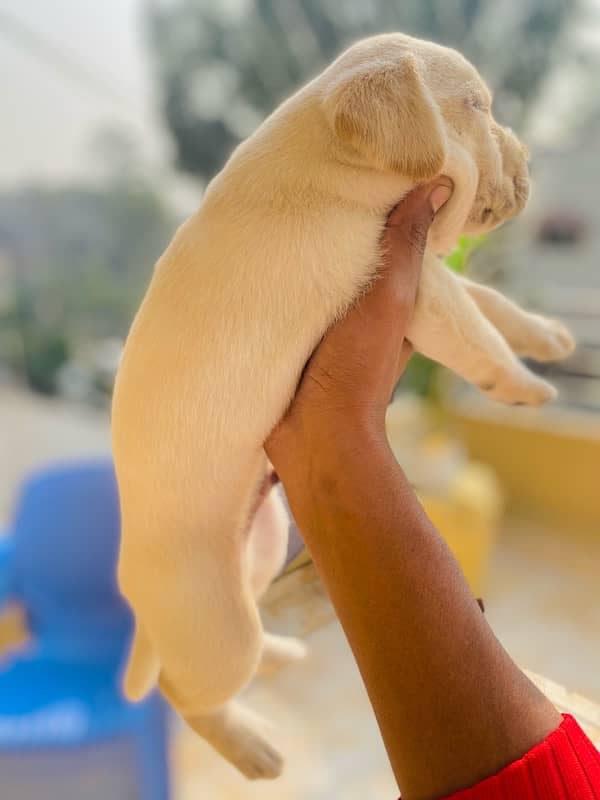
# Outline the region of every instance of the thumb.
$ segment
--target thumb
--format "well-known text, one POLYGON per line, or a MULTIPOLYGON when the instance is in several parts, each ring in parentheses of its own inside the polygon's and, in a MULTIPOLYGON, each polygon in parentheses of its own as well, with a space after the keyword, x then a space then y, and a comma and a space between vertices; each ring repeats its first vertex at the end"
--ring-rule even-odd
POLYGON ((431 183, 420 186, 411 191, 391 212, 386 223, 386 228, 392 240, 399 239, 405 240, 417 254, 422 255, 425 249, 429 227, 437 212, 448 200, 452 194, 453 184, 447 176, 441 176, 431 183))

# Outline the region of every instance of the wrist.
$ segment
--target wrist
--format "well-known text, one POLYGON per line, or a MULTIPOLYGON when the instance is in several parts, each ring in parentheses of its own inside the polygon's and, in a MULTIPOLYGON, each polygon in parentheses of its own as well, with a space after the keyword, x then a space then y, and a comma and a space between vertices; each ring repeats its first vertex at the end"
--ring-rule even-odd
POLYGON ((375 478, 393 469, 402 474, 389 446, 385 430, 367 419, 354 415, 345 416, 338 414, 331 418, 323 416, 318 423, 279 431, 277 436, 268 442, 267 453, 276 470, 283 485, 293 514, 300 528, 305 532, 303 524, 326 507, 350 508, 375 478))
POLYGON ((332 414, 324 413, 307 418, 296 417, 283 420, 269 437, 265 444, 265 450, 282 482, 290 481, 300 474, 306 474, 309 466, 316 471, 335 469, 351 455, 387 445, 386 431, 379 428, 365 415, 343 412, 332 414))

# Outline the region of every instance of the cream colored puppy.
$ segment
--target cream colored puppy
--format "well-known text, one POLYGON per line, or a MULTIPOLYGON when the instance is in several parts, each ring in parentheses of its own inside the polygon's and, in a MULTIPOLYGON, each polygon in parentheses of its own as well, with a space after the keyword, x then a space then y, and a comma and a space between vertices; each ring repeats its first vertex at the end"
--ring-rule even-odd
POLYGON ((236 151, 207 189, 200 210, 181 226, 158 265, 127 342, 116 385, 113 410, 113 439, 122 510, 122 541, 119 569, 120 587, 135 611, 136 631, 124 686, 129 698, 140 698, 158 681, 163 692, 185 719, 249 777, 272 777, 280 771, 281 759, 259 734, 255 719, 232 700, 262 664, 302 656, 301 645, 264 634, 255 600, 283 563, 287 522, 276 494, 272 491, 248 534, 251 508, 267 466, 262 444, 291 401, 302 369, 326 329, 346 311, 377 273, 381 235, 388 212, 417 184, 442 173, 454 181, 454 193, 431 227, 410 338, 415 349, 451 368, 493 398, 508 403, 541 404, 554 396, 554 389, 523 366, 514 352, 543 360, 560 358, 572 351, 572 338, 560 323, 526 313, 495 292, 457 277, 437 257, 453 248, 459 234, 485 232, 519 212, 529 194, 525 148, 490 115, 491 95, 476 71, 458 52, 397 33, 360 41, 279 108, 236 151))

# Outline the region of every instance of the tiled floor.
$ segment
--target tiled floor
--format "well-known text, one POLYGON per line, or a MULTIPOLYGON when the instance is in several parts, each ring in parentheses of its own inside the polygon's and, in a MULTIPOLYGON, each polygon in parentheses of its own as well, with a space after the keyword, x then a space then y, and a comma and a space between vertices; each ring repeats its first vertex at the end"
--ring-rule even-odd
POLYGON ((600 703, 600 530, 594 535, 570 535, 568 531, 554 532, 534 524, 510 519, 504 526, 504 530, 492 559, 487 594, 487 616, 496 633, 517 662, 595 700, 600 703))
MULTIPOLYGON (((288 800, 331 800, 336 797, 361 798, 394 798, 396 789, 362 684, 338 623, 334 620, 308 637, 312 654, 306 663, 289 667, 267 681, 258 680, 247 692, 247 704, 278 725, 271 741, 279 743, 287 759, 285 774, 274 783, 249 784, 192 734, 182 734, 178 751, 178 799, 191 800, 202 797, 204 792, 223 800, 262 798, 288 800)), ((559 536, 522 521, 508 520, 494 555, 486 598, 487 616, 500 639, 519 663, 600 702, 600 587, 599 576, 600 542, 559 536)))

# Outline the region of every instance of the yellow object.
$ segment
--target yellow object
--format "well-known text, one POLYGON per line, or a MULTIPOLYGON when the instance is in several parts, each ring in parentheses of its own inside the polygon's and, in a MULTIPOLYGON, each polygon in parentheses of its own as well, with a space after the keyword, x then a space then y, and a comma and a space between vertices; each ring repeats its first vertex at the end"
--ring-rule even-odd
POLYGON ((479 596, 483 594, 486 573, 502 510, 502 495, 494 472, 484 464, 471 461, 460 439, 448 435, 444 428, 440 430, 430 407, 419 398, 409 395, 402 395, 387 408, 386 428, 391 447, 398 461, 415 487, 426 512, 455 555, 474 593, 479 596))
POLYGON ((19 606, 14 605, 4 610, 0 615, 0 656, 7 651, 25 643, 28 637, 28 633, 26 628, 25 615, 19 606))
POLYGON ((436 495, 419 492, 419 497, 428 516, 444 538, 459 563, 472 590, 477 597, 485 594, 484 589, 488 566, 497 531, 502 509, 501 494, 493 472, 485 466, 477 463, 468 463, 458 474, 445 495, 436 495))
MULTIPOLYGON (((460 442, 439 431, 432 431, 429 411, 418 398, 405 396, 388 407, 386 426, 391 448, 411 481, 417 486, 417 492, 426 512, 445 540, 457 559, 475 596, 483 596, 487 570, 501 515, 503 503, 499 484, 493 471, 483 464, 469 461, 460 442)), ((286 568, 286 574, 311 561, 307 550, 302 550, 286 568)))
POLYGON ((305 565, 311 561, 311 558, 307 550, 304 548, 298 552, 298 553, 292 560, 285 568, 284 573, 292 572, 300 567, 305 565))
POLYGON ((538 410, 505 408, 487 403, 464 401, 453 410, 453 421, 471 456, 492 466, 499 478, 512 510, 551 524, 553 528, 563 527, 571 533, 576 530, 597 532, 600 524, 600 419, 597 415, 577 413, 558 408, 538 410))

